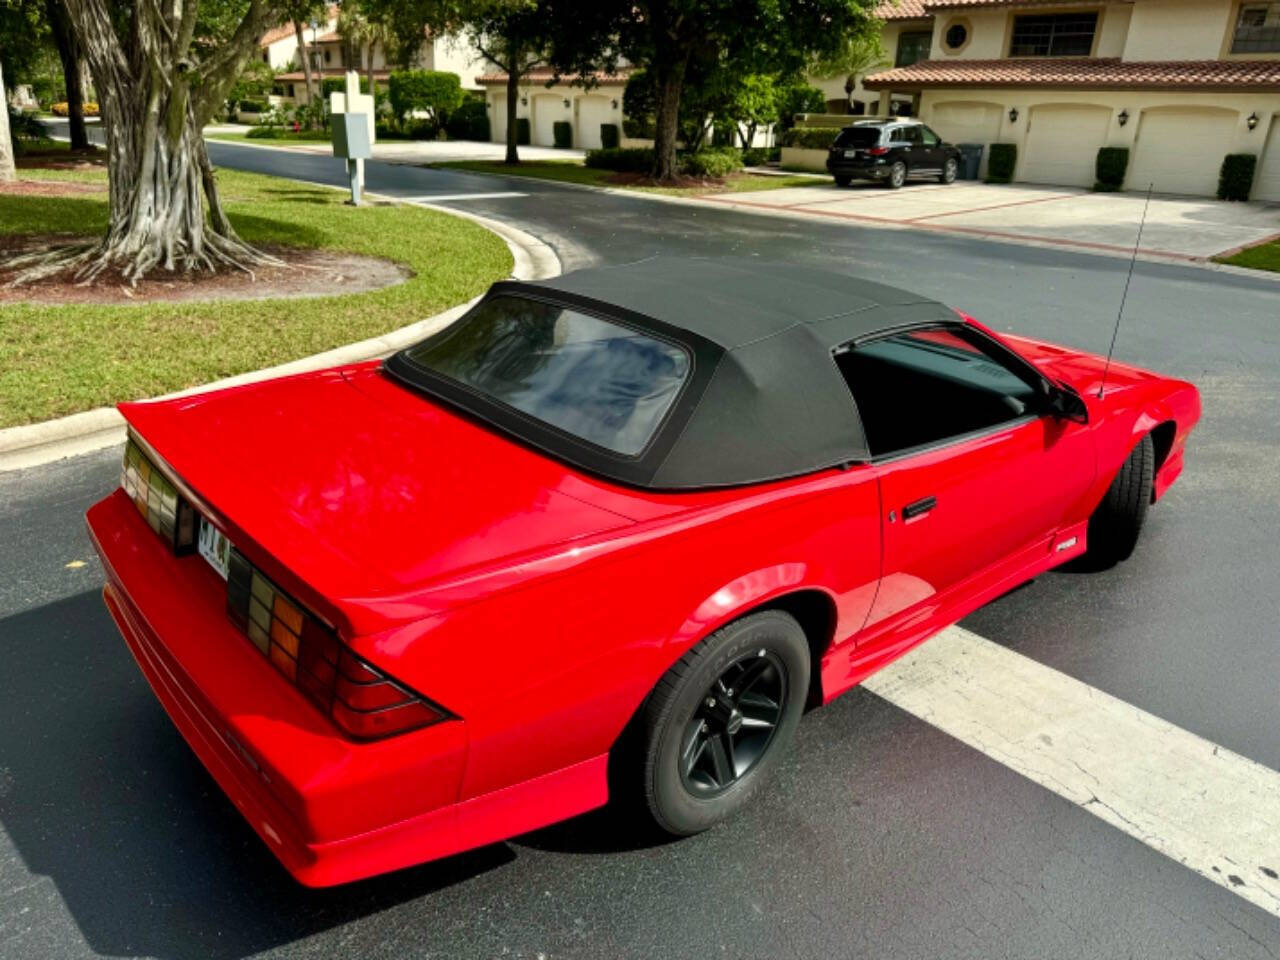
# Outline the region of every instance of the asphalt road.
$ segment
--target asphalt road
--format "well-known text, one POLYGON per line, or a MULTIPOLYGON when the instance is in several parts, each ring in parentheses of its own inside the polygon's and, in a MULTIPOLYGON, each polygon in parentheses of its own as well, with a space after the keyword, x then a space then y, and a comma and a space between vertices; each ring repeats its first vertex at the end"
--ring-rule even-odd
MULTIPOLYGON (((456 858, 334 891, 305 891, 284 874, 185 747, 143 682, 100 603, 101 575, 82 530, 81 512, 116 482, 117 450, 0 478, 0 869, 0 956, 300 957, 304 956, 577 957, 1280 957, 1280 922, 1028 780, 863 690, 807 717, 778 782, 749 813, 698 838, 656 846, 635 843, 629 824, 598 813, 456 858)), ((1189 267, 1139 263, 1116 356, 1194 380, 1203 391, 1205 416, 1189 450, 1187 473, 1155 511, 1135 558, 1105 574, 1052 573, 971 615, 964 626, 1272 768, 1280 768, 1279 623, 1280 619, 1280 284, 1189 267)), ((727 253, 838 267, 945 299, 999 328, 1105 350, 1127 269, 1124 260, 936 235, 764 217, 517 181, 370 164, 368 188, 405 197, 514 190, 522 197, 449 201, 449 205, 510 221, 552 243, 568 267, 649 256, 727 253)), ((211 143, 218 164, 340 183, 341 164, 328 158, 211 143)))

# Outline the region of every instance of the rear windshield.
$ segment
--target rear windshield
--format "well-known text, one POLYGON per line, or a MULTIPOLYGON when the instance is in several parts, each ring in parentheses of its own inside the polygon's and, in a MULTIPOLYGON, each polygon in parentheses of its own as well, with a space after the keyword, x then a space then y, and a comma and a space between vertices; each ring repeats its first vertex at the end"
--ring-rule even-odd
POLYGON ((842 130, 835 140, 833 145, 843 147, 870 147, 879 143, 882 128, 873 126, 847 128, 842 130))
POLYGON ((648 445, 690 374, 691 359, 685 348, 631 328, 556 305, 514 296, 499 296, 484 302, 455 324, 448 334, 409 348, 404 354, 416 365, 448 378, 527 415, 588 442, 625 456, 636 456, 648 445))

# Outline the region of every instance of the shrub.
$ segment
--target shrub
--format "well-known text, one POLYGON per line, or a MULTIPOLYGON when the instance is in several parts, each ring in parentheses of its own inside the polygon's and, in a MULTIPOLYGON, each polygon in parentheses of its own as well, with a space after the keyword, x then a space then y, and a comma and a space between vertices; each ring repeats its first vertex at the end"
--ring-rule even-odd
POLYGON ((572 124, 568 121, 557 121, 553 123, 553 131, 554 147, 562 149, 566 149, 572 147, 572 124))
POLYGON ((686 154, 681 157, 681 168, 684 173, 691 176, 722 177, 742 169, 743 165, 742 151, 731 147, 722 147, 702 150, 691 154, 686 154))
POLYGON ((1129 150, 1125 147, 1101 147, 1098 152, 1095 165, 1096 181, 1094 187, 1094 191, 1109 192, 1119 190, 1123 183, 1129 157, 1129 150))
POLYGON ((743 162, 745 166, 760 166, 779 158, 774 155, 780 155, 780 150, 777 148, 767 148, 753 147, 743 149, 742 154, 743 162))
POLYGON ((837 128, 793 127, 783 132, 781 139, 781 146, 788 147, 810 149, 829 149, 841 130, 837 128))
POLYGON ((1225 155, 1221 168, 1217 192, 1218 199, 1244 201, 1248 199, 1251 190, 1257 159, 1256 155, 1247 153, 1225 155))
POLYGON ((1016 144, 1008 143, 991 143, 989 153, 987 183, 1008 183, 1012 181, 1016 163, 1017 151, 1016 144))
POLYGON ((616 147, 587 151, 584 162, 587 167, 622 172, 647 172, 652 169, 654 162, 654 151, 649 148, 621 148, 616 147))
POLYGON ((255 100, 241 99, 238 104, 239 111, 258 114, 266 112, 269 106, 264 102, 255 100))
POLYGON ((529 145, 531 141, 530 119, 521 117, 516 120, 517 127, 516 132, 517 145, 529 145))
POLYGON ((796 114, 809 113, 824 113, 826 109, 825 96, 820 89, 801 81, 778 89, 777 94, 779 119, 778 124, 780 129, 785 131, 793 127, 795 122, 794 118, 796 114))
POLYGON ((604 149, 614 149, 618 148, 620 141, 619 130, 618 125, 611 123, 603 123, 600 128, 601 144, 604 149))
POLYGON ((261 139, 276 139, 282 137, 284 128, 280 126, 271 125, 273 126, 253 126, 245 134, 246 138, 261 139))
POLYGON ((485 98, 469 97, 455 110, 449 116, 446 123, 446 130, 450 139, 463 140, 490 141, 491 137, 491 130, 485 98))
POLYGON ((463 102, 464 95, 458 74, 446 72, 419 70, 405 70, 391 72, 388 82, 391 109, 403 121, 412 111, 424 111, 429 113, 439 126, 446 122, 449 114, 463 102))
MULTIPOLYGON (((62 101, 51 104, 50 110, 55 116, 64 117, 69 116, 69 106, 66 101, 62 101)), ((86 117, 95 117, 99 115, 99 105, 95 102, 86 101, 82 105, 82 114, 86 117)))

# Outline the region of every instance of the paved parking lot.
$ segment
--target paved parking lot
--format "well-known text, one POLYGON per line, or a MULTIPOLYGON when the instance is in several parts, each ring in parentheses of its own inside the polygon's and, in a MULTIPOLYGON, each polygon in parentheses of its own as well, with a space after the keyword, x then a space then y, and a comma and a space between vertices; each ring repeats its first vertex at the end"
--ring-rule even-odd
MULTIPOLYGON (((894 191, 874 183, 856 183, 844 189, 833 184, 709 198, 730 205, 779 210, 819 218, 889 224, 976 235, 994 239, 1010 239, 1059 244, 1085 250, 1127 253, 1133 249, 1145 199, 1143 193, 1101 193, 1066 187, 1023 185, 995 185, 962 181, 949 185, 919 182, 894 191)), ((1142 236, 1141 251, 1147 256, 1196 261, 1280 235, 1280 204, 1228 203, 1211 199, 1153 195, 1142 236)))

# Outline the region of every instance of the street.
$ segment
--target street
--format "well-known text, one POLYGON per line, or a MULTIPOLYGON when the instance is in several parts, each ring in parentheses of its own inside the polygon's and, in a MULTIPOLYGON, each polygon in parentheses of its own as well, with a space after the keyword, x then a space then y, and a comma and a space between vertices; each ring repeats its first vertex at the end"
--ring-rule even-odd
MULTIPOLYGON (((632 830, 606 810, 438 863, 333 890, 307 891, 290 880, 192 755, 141 678, 98 596, 103 577, 84 531, 82 512, 119 482, 119 449, 0 477, 0 845, 0 956, 308 957, 312 956, 567 957, 1273 957, 1280 955, 1280 910, 1265 911, 865 689, 806 716, 780 777, 743 816, 691 840, 638 846, 632 830)), ((1279 623, 1280 283, 1188 265, 1137 263, 1115 357, 1196 382, 1205 407, 1181 480, 1151 513, 1135 557, 1106 573, 1053 572, 975 612, 964 628, 1275 771, 1280 768, 1279 623)), ((932 233, 680 205, 523 180, 369 163, 367 189, 505 220, 551 244, 566 269, 649 257, 733 254, 844 270, 949 302, 995 328, 1104 353, 1130 266, 1123 258, 932 233)), ((209 142, 214 164, 342 185, 345 171, 332 157, 209 142)))

